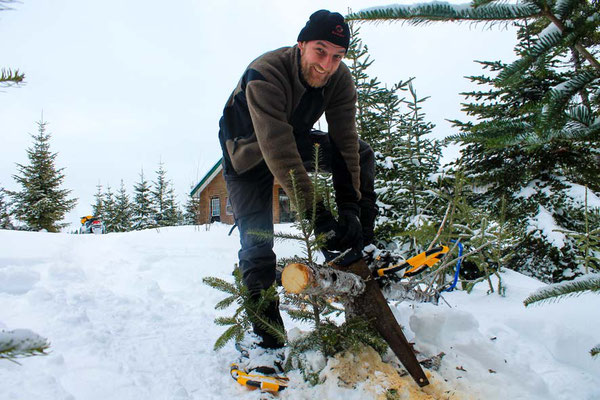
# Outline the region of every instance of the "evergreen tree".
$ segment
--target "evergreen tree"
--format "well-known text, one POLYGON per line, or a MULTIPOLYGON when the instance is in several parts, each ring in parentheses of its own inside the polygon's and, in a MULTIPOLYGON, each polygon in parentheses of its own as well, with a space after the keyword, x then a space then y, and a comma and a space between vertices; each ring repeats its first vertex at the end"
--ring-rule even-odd
POLYGON ((152 197, 151 189, 148 183, 145 179, 143 169, 140 174, 140 181, 134 185, 133 211, 132 220, 134 230, 140 230, 155 227, 156 223, 154 219, 155 212, 152 197))
POLYGON ((400 233, 408 229, 408 225, 422 217, 426 207, 431 201, 433 196, 432 187, 429 177, 432 173, 437 172, 441 150, 440 144, 425 137, 431 132, 433 125, 425 120, 420 104, 427 99, 419 99, 412 84, 412 80, 398 82, 389 89, 381 86, 377 79, 369 76, 368 69, 374 61, 370 58, 367 47, 358 36, 359 30, 351 27, 351 40, 347 56, 350 60, 349 67, 357 88, 358 95, 357 110, 357 129, 360 137, 369 142, 375 152, 376 160, 376 190, 379 194, 379 216, 377 232, 378 240, 388 242, 400 233), (406 93, 410 95, 409 101, 404 98, 406 93))
POLYGON ((359 37, 360 29, 353 24, 350 24, 350 30, 351 38, 346 57, 351 74, 357 90, 357 113, 356 118, 357 130, 360 137, 375 148, 377 144, 381 139, 379 134, 384 128, 384 122, 379 114, 378 109, 380 98, 385 92, 377 78, 368 76, 367 71, 374 61, 370 57, 367 47, 359 37))
POLYGON ((130 202, 129 195, 127 194, 123 180, 121 180, 121 185, 115 199, 114 232, 126 232, 132 230, 132 207, 130 202))
POLYGON ((102 186, 99 182, 96 187, 97 187, 97 191, 94 196, 95 200, 95 202, 92 206, 92 210, 93 216, 99 217, 102 221, 103 220, 105 219, 104 210, 104 195, 102 191, 102 186))
POLYGON ((185 212, 183 217, 184 225, 194 225, 198 224, 198 221, 200 209, 200 199, 192 196, 188 196, 188 199, 185 205, 185 212))
POLYGON ((5 196, 5 189, 0 186, 0 229, 12 229, 14 228, 12 224, 10 219, 10 215, 7 202, 5 196))
POLYGON ((173 189, 172 184, 167 178, 167 173, 162 162, 159 164, 159 168, 156 172, 156 181, 153 182, 153 188, 151 191, 155 212, 155 218, 157 226, 162 226, 177 225, 179 213, 178 206, 175 199, 174 189, 173 189))
POLYGON ((19 175, 12 176, 23 189, 19 192, 8 192, 13 199, 14 209, 14 215, 17 219, 26 223, 28 229, 35 230, 40 230, 44 229, 50 232, 56 232, 67 225, 58 222, 64 218, 65 214, 75 206, 77 200, 67 198, 72 191, 60 188, 64 179, 63 168, 57 169, 54 164, 57 153, 51 153, 49 141, 51 136, 46 130, 47 123, 43 121, 38 121, 38 135, 31 135, 34 140, 33 147, 26 150, 31 165, 17 164, 19 175))
POLYGON ((106 192, 103 193, 103 201, 104 211, 103 215, 104 221, 103 221, 107 232, 113 232, 117 231, 116 202, 114 194, 109 184, 106 187, 106 192))
POLYGON ((467 7, 436 3, 406 7, 400 6, 354 14, 349 19, 403 19, 415 24, 433 21, 464 21, 494 23, 510 21, 524 21, 519 27, 516 61, 508 65, 498 61, 481 63, 496 75, 471 77, 472 81, 486 86, 486 90, 466 93, 475 102, 464 105, 464 110, 478 121, 466 123, 455 121, 462 133, 451 138, 466 145, 459 164, 480 190, 474 200, 478 205, 499 214, 501 199, 507 199, 506 215, 508 220, 520 226, 522 239, 517 248, 513 265, 524 272, 549 281, 561 280, 581 273, 581 267, 577 260, 574 240, 557 231, 563 230, 581 232, 584 228, 583 197, 573 195, 585 185, 597 194, 600 190, 597 178, 600 171, 599 155, 600 109, 600 64, 597 59, 600 40, 600 21, 598 17, 598 1, 567 0, 558 2, 543 0, 527 0, 514 5, 494 0, 480 0, 467 7))
POLYGON ((161 222, 162 222, 162 226, 176 226, 182 223, 182 214, 179 208, 179 205, 176 199, 175 191, 173 187, 172 183, 169 182, 166 194, 165 201, 165 208, 161 222))
MULTIPOLYGON (((427 137, 435 126, 426 120, 420 104, 428 98, 419 98, 411 80, 397 84, 390 92, 388 104, 393 108, 386 112, 391 123, 384 133, 385 145, 377 155, 378 166, 377 185, 381 201, 385 206, 381 207, 380 214, 384 222, 380 224, 380 231, 385 231, 389 238, 410 230, 418 229, 422 226, 434 223, 435 209, 431 206, 436 196, 432 176, 438 172, 441 153, 441 143, 427 137), (409 91, 409 99, 398 99, 398 91, 402 92, 409 91)), ((399 242, 413 251, 422 251, 415 241, 405 238, 399 242)))

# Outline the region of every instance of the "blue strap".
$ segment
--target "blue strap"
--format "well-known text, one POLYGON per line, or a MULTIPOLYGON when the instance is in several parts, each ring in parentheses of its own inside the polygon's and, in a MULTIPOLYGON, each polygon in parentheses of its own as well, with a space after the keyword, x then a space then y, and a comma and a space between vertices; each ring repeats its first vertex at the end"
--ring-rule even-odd
MULTIPOLYGON (((458 281, 463 251, 463 246, 459 241, 457 244, 459 249, 458 260, 455 273, 453 282, 449 287, 442 290, 442 292, 446 291, 449 292, 453 290, 456 286, 458 281)), ((457 243, 455 242, 457 241, 453 240, 450 242, 457 243)))

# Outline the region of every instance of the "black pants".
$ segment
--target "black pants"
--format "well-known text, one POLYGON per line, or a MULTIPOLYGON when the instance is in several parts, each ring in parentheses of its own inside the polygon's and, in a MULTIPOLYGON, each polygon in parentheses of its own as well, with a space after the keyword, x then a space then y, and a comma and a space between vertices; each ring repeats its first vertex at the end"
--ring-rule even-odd
MULTIPOLYGON (((239 264, 244 283, 252 293, 257 293, 271 286, 275 280, 276 258, 273 248, 273 213, 272 208, 273 176, 264 162, 252 170, 240 175, 226 167, 224 174, 230 202, 233 209, 234 217, 240 233, 241 248, 238 254, 239 258, 239 264), (267 232, 266 236, 258 236, 251 233, 256 231, 267 232)), ((359 204, 361 213, 361 223, 372 235, 372 231, 377 211, 374 187, 375 164, 374 153, 372 149, 366 142, 359 140, 360 171, 360 184, 361 200, 359 204)), ((314 131, 309 135, 304 136, 305 140, 298 142, 298 148, 305 167, 309 172, 314 168, 313 153, 313 143, 319 143, 322 157, 319 164, 321 170, 331 171, 331 165, 336 162, 334 153, 331 149, 329 137, 325 132, 314 131)))

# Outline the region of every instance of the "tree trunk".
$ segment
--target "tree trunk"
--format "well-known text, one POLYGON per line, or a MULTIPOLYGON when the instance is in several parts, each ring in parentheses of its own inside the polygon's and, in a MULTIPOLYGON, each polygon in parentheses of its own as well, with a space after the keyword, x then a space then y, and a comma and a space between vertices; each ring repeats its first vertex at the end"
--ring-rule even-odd
POLYGON ((293 263, 288 265, 283 269, 281 278, 282 284, 287 292, 296 294, 300 293, 308 295, 348 296, 353 297, 360 295, 365 289, 365 283, 360 277, 352 273, 341 271, 328 267, 309 266, 309 265, 297 263, 293 263))

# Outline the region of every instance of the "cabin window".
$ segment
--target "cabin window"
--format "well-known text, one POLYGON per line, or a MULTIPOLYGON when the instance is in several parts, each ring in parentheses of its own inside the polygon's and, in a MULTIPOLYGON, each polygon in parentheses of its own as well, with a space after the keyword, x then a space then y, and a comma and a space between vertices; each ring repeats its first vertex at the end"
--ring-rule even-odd
POLYGON ((220 217, 221 214, 220 209, 220 198, 218 197, 212 197, 210 201, 211 218, 217 217, 220 217))

